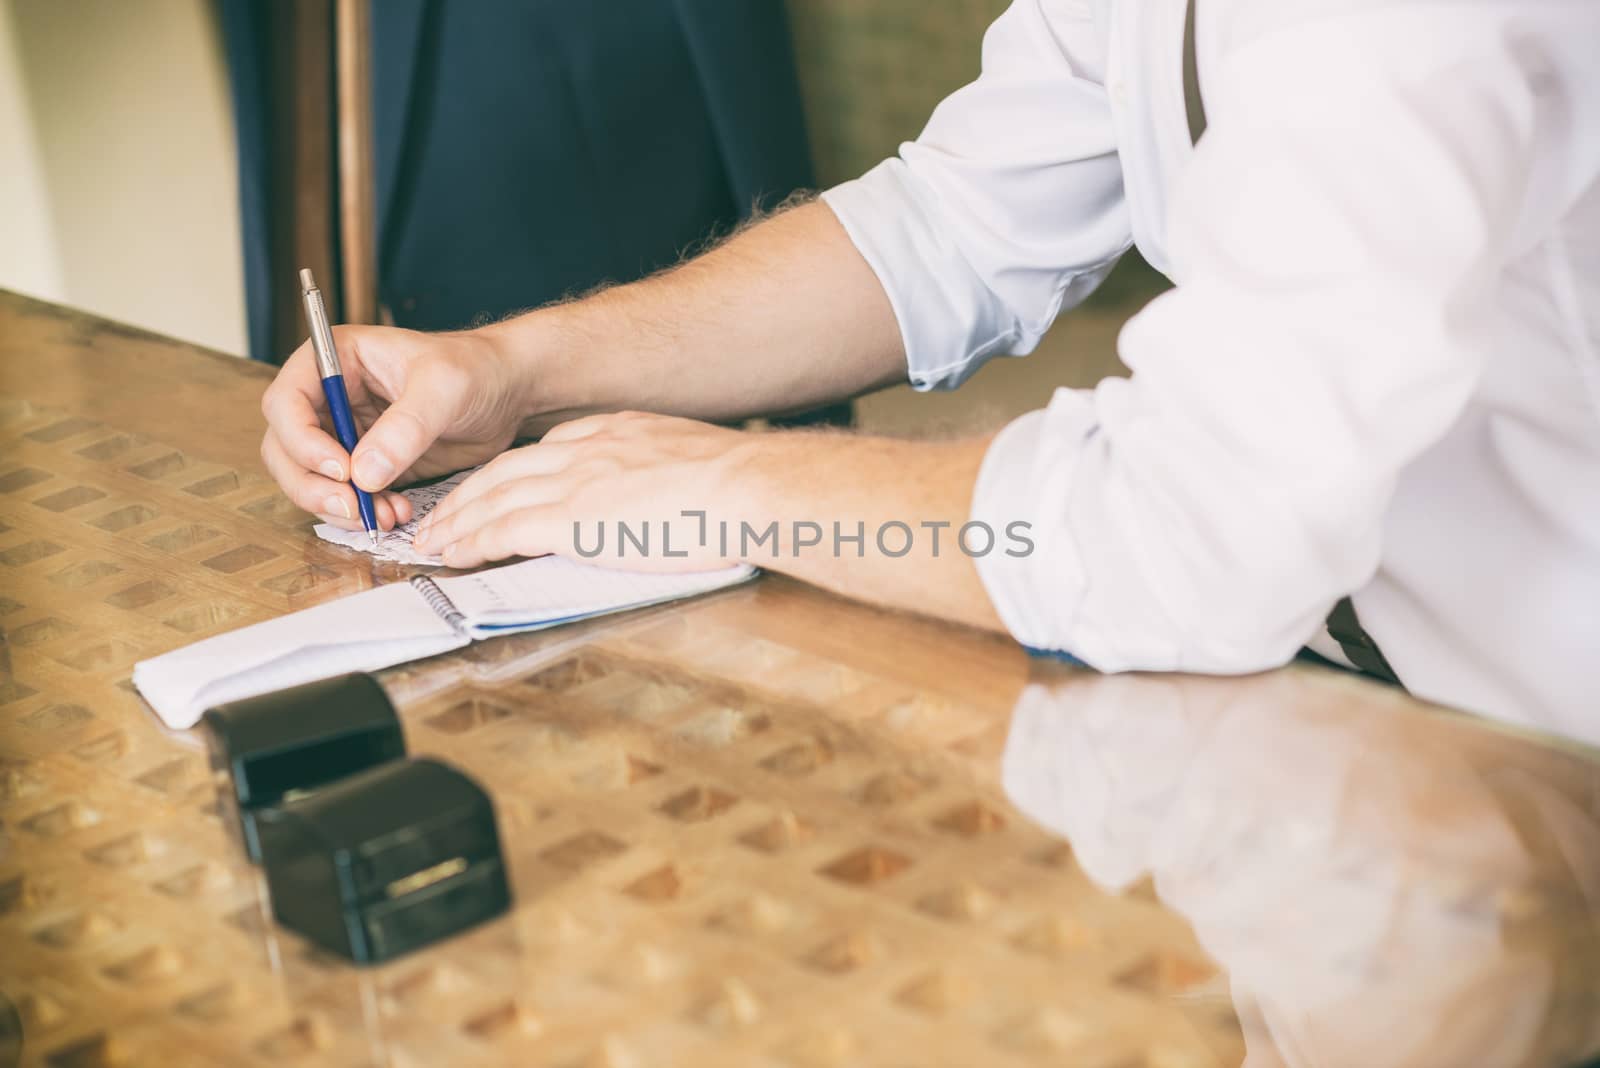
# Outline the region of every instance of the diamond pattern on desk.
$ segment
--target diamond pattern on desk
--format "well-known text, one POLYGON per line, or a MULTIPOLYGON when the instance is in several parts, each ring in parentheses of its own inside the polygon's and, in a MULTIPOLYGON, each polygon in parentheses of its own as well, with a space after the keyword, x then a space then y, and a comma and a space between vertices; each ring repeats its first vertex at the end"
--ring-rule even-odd
POLYGON ((494 795, 518 907, 509 917, 380 968, 358 972, 268 923, 260 880, 219 823, 203 753, 162 731, 126 684, 134 660, 203 636, 368 586, 395 573, 319 542, 259 473, 222 469, 197 454, 83 419, 12 403, 0 410, 0 570, 4 583, 0 688, 0 988, 19 1007, 26 1065, 306 1064, 791 1065, 1060 1063, 1176 1067, 1237 1063, 1243 1048, 1216 974, 1182 923, 1148 900, 1106 897, 1086 883, 1065 847, 1018 816, 971 768, 999 757, 996 710, 986 712, 744 628, 730 611, 760 590, 558 631, 508 637, 386 673, 414 753, 438 754, 473 773, 494 795))

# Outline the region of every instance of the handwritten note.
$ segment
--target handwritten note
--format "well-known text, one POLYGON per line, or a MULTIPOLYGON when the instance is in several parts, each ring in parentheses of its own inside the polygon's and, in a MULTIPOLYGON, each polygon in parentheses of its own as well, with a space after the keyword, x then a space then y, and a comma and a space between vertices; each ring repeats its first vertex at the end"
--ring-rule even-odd
POLYGON ((474 472, 476 468, 458 473, 438 482, 401 491, 412 503, 413 515, 411 520, 388 531, 379 532, 378 545, 374 547, 366 531, 350 531, 328 524, 316 524, 313 531, 323 540, 374 555, 380 559, 413 565, 442 566, 442 559, 419 552, 412 547, 418 524, 458 485, 474 472))

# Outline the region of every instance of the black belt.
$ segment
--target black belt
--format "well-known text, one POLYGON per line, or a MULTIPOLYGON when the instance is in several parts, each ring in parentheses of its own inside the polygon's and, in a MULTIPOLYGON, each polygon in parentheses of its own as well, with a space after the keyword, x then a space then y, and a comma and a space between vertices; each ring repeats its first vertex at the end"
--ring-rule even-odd
POLYGON ((1327 632, 1342 648, 1349 661, 1364 673, 1398 686, 1402 684, 1374 639, 1362 628, 1350 597, 1345 597, 1334 607, 1327 620, 1327 632))

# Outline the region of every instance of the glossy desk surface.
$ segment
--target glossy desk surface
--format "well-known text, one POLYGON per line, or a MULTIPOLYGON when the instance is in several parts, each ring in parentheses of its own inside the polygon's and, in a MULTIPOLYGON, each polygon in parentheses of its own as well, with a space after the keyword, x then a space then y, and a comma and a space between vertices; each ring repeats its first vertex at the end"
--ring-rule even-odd
POLYGON ((775 577, 696 602, 542 634, 503 638, 383 674, 415 753, 437 753, 474 773, 494 793, 518 906, 510 917, 374 970, 350 968, 269 924, 258 880, 219 823, 199 740, 164 731, 129 686, 134 661, 208 635, 407 574, 321 542, 258 469, 258 397, 269 371, 47 305, 0 294, 0 987, 21 1020, 24 1064, 1068 1065, 1165 1068, 1218 1065, 1567 1065, 1595 1054, 1600 1036, 1600 761, 1579 748, 1495 730, 1352 678, 1302 665, 1256 678, 1100 677, 1032 661, 1002 640, 860 607, 775 577))

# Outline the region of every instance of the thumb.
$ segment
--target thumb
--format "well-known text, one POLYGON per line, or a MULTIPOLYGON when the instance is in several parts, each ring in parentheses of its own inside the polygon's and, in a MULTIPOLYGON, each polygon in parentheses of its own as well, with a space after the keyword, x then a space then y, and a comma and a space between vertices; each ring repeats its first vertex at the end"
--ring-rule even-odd
POLYGON ((448 391, 430 387, 429 374, 419 373, 409 380, 401 394, 372 425, 362 437, 352 457, 353 482, 362 489, 372 492, 388 487, 400 473, 411 467, 448 427, 452 414, 448 391))

